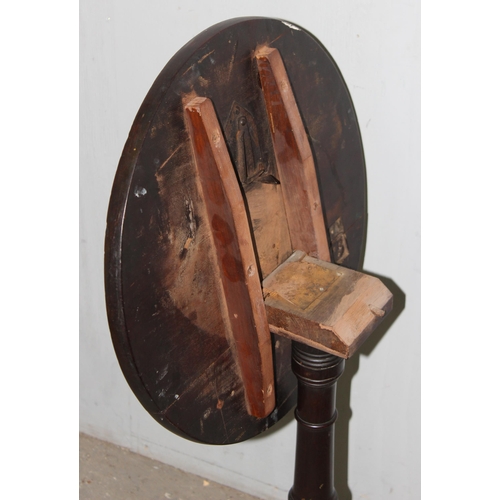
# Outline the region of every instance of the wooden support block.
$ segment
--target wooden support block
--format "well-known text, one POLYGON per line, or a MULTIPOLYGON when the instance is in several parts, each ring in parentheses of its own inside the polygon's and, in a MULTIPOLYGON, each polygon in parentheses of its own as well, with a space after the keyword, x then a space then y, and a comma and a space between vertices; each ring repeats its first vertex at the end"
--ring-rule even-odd
POLYGON ((285 208, 293 250, 301 250, 312 256, 330 262, 330 254, 313 156, 308 139, 297 105, 290 82, 279 51, 273 48, 261 47, 255 53, 259 74, 264 95, 279 176, 282 188, 285 208))
POLYGON ((268 416, 275 407, 275 397, 271 338, 267 321, 256 260, 247 216, 241 192, 211 100, 207 98, 195 98, 186 105, 185 110, 190 137, 202 194, 211 228, 213 240, 217 250, 217 259, 223 294, 222 301, 226 308, 226 317, 232 337, 230 343, 241 373, 249 414, 259 418, 268 416))
POLYGON ((263 281, 263 287, 266 310, 271 331, 329 353, 345 358, 351 357, 392 308, 392 294, 377 278, 307 256, 303 251, 297 251, 263 281))

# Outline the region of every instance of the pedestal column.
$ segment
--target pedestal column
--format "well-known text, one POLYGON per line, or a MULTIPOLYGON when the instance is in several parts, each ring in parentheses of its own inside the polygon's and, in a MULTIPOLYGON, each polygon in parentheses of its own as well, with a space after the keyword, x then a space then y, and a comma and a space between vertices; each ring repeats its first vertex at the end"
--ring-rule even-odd
POLYGON ((334 465, 334 424, 337 417, 337 412, 335 407, 336 383, 344 370, 345 363, 344 359, 318 350, 297 342, 293 342, 292 359, 292 369, 298 380, 298 399, 295 414, 297 422, 297 434, 294 484, 289 493, 288 500, 338 500, 338 496, 334 486, 333 469, 334 465))

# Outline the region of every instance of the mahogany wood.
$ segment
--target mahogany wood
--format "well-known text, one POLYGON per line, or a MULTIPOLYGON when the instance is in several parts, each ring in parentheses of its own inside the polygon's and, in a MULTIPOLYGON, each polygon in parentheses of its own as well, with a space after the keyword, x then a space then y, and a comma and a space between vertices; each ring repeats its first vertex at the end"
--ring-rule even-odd
MULTIPOLYGON (((290 366, 291 340, 271 332, 276 408, 263 419, 249 414, 243 371, 234 350, 234 333, 228 320, 228 306, 221 294, 220 256, 200 181, 185 106, 196 97, 210 98, 241 189, 253 242, 258 276, 261 281, 290 256, 295 246, 289 233, 285 191, 288 177, 294 174, 277 166, 269 115, 255 52, 259 46, 278 50, 303 127, 302 138, 290 137, 291 141, 309 143, 316 175, 331 260, 354 270, 361 265, 366 226, 366 192, 363 154, 359 130, 350 96, 338 68, 319 42, 304 30, 275 19, 245 18, 226 21, 204 31, 179 51, 159 75, 138 112, 120 160, 109 205, 105 255, 107 312, 115 351, 127 381, 147 411, 163 426, 186 438, 210 444, 228 444, 245 440, 271 427, 296 404, 296 381, 290 366)), ((289 108, 282 119, 294 122, 289 108)), ((309 157, 301 153, 302 166, 309 157)))
POLYGON ((301 343, 293 342, 292 361, 293 371, 298 380, 298 399, 295 414, 297 422, 297 438, 294 483, 289 493, 289 500, 337 500, 338 496, 334 487, 333 465, 334 461, 333 445, 334 441, 334 424, 337 418, 337 411, 335 406, 336 388, 336 382, 344 371, 345 361, 341 358, 317 350, 301 343))
POLYGON ((209 444, 229 444, 245 440, 271 427, 296 404, 297 438, 295 477, 288 499, 337 500, 333 482, 333 440, 336 382, 344 370, 344 358, 350 357, 392 308, 392 294, 376 279, 355 271, 362 263, 366 225, 366 184, 360 132, 349 93, 334 61, 314 37, 299 27, 274 19, 243 18, 226 21, 204 31, 181 49, 158 76, 137 114, 118 167, 109 207, 105 257, 107 312, 115 350, 126 380, 147 411, 164 427, 188 439, 209 444))
POLYGON ((284 202, 292 246, 293 250, 300 250, 325 261, 330 261, 330 254, 313 156, 286 70, 279 52, 276 48, 265 46, 259 48, 255 54, 271 130, 274 152, 283 190, 284 202))
MULTIPOLYGON (((190 137, 198 176, 212 236, 216 251, 219 277, 221 282, 218 292, 224 307, 230 344, 241 373, 249 414, 259 418, 267 417, 275 407, 273 364, 271 340, 252 241, 245 205, 212 103, 209 98, 195 98, 186 105, 186 115, 188 119, 190 137)), ((184 247, 191 244, 190 238, 184 247)))

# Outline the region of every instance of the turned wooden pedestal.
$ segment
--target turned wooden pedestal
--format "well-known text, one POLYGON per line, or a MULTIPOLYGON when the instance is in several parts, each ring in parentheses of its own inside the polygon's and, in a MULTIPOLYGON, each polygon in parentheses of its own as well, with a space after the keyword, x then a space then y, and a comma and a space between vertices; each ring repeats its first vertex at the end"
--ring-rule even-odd
POLYGON ((336 500, 338 497, 334 487, 333 467, 334 463, 334 425, 337 418, 337 411, 335 406, 336 388, 336 382, 343 372, 345 363, 344 359, 318 350, 297 342, 293 342, 292 355, 292 369, 298 380, 298 398, 295 413, 297 424, 296 458, 295 467, 294 483, 289 493, 289 500, 313 499, 318 500, 336 500))

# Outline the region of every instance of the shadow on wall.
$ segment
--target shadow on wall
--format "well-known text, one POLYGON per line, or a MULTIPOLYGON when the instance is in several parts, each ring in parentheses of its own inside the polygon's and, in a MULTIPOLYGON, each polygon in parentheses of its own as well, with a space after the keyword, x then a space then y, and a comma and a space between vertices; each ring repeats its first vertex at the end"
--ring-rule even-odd
MULTIPOLYGON (((335 460, 334 469, 335 487, 341 500, 352 500, 352 493, 349 488, 348 479, 349 433, 349 423, 352 416, 352 411, 350 405, 351 383, 359 368, 359 355, 369 356, 377 345, 404 310, 406 297, 404 293, 392 279, 363 270, 367 274, 380 279, 393 295, 393 309, 389 315, 370 336, 355 355, 346 362, 344 372, 337 384, 337 397, 336 404, 339 416, 335 425, 335 460)), ((371 417, 366 414, 366 418, 371 417)))

